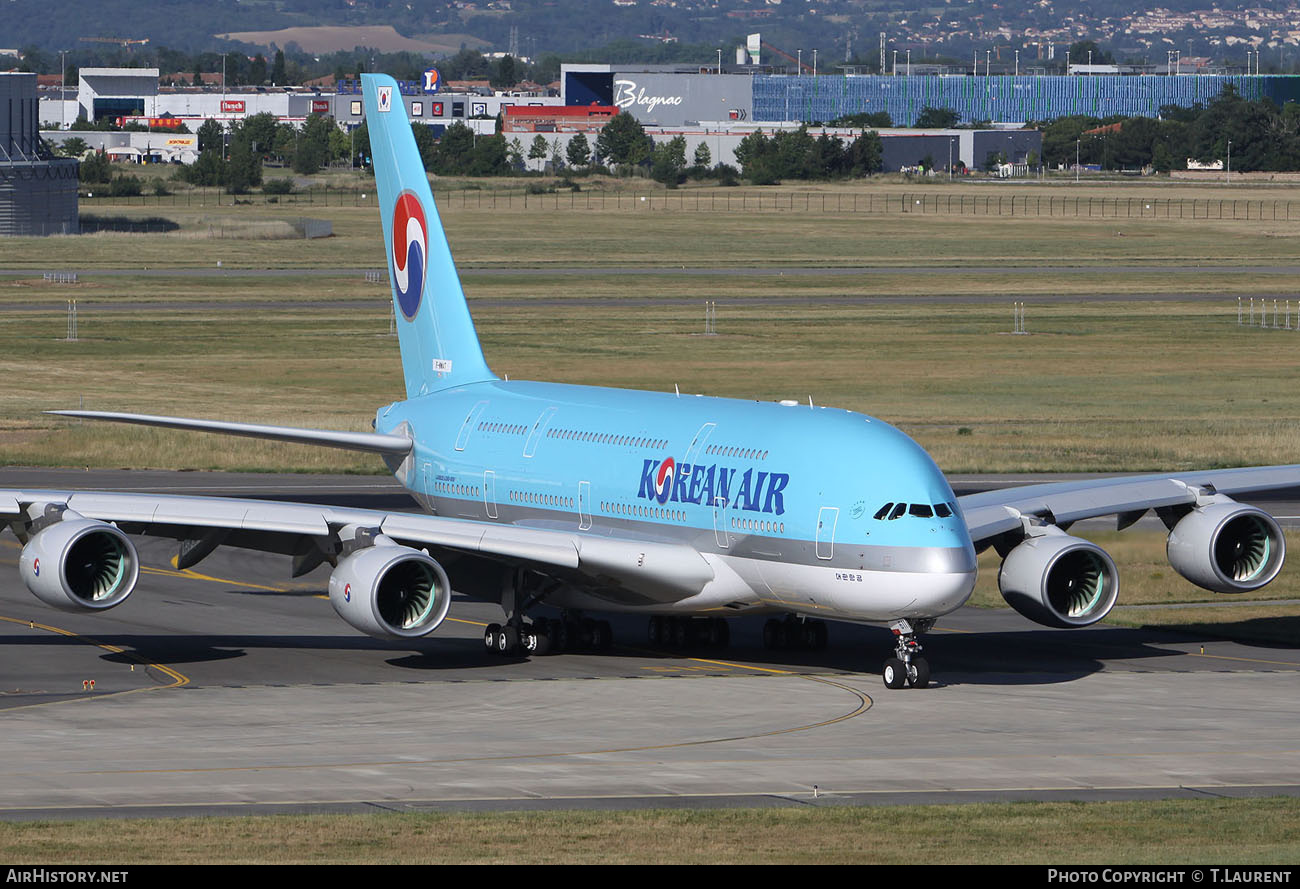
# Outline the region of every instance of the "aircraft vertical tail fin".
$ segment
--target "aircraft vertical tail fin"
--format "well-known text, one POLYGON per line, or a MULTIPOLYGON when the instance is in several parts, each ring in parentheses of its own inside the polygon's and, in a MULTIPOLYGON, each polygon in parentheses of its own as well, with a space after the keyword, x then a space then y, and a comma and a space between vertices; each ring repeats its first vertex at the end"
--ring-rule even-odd
POLYGON ((449 386, 495 379, 484 358, 406 112, 405 104, 396 81, 387 75, 362 74, 362 87, 400 345, 408 399, 449 386))

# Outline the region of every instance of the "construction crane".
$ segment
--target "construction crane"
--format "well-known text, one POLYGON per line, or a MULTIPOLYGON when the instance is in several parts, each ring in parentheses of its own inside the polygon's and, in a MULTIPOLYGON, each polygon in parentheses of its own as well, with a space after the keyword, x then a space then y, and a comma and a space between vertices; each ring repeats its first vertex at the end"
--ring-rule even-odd
POLYGON ((802 63, 801 60, 787 53, 775 46, 765 41, 761 41, 761 47, 770 51, 795 64, 802 70, 812 72, 813 70, 812 66, 806 63, 802 63))

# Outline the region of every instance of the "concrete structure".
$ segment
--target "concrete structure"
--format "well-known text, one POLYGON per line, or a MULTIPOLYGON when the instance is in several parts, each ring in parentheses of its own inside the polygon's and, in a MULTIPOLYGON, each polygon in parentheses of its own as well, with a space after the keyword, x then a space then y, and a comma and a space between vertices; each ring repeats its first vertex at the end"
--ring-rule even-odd
POLYGON ((827 123, 846 115, 885 111, 900 128, 914 124, 924 107, 955 109, 961 123, 1039 121, 1074 115, 1158 116, 1162 106, 1208 105, 1229 85, 1247 99, 1269 98, 1278 104, 1300 100, 1300 76, 1223 74, 1185 75, 1099 73, 1100 65, 1078 75, 982 75, 963 74, 861 75, 784 75, 745 70, 732 73, 686 66, 620 65, 564 65, 561 74, 562 94, 566 105, 614 104, 649 126, 688 126, 708 120, 766 124, 786 122, 827 123))
POLYGON ((40 235, 78 233, 78 162, 70 159, 53 158, 42 144, 39 135, 38 99, 36 93, 36 75, 21 73, 0 74, 0 235, 40 235))
POLYGON ((88 151, 102 151, 115 161, 128 160, 144 163, 175 163, 190 164, 198 159, 198 135, 160 132, 60 131, 43 131, 40 136, 53 145, 60 145, 74 138, 80 138, 86 143, 88 151))

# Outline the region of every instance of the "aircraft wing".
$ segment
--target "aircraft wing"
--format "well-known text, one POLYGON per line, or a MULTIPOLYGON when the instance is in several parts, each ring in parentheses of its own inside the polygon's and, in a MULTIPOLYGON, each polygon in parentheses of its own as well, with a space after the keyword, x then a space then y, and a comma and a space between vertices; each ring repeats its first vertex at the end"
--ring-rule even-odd
POLYGON ((1242 494, 1300 486, 1300 465, 1274 466, 1113 477, 1021 486, 961 496, 958 500, 975 546, 981 548, 1000 535, 1021 529, 1025 518, 1041 520, 1063 527, 1083 519, 1116 515, 1120 529, 1132 524, 1148 511, 1195 506, 1216 495, 1242 494))
POLYGON ((185 430, 207 432, 361 451, 397 456, 407 454, 413 447, 413 441, 406 436, 363 432, 350 432, 197 419, 192 418, 113 412, 76 410, 56 410, 45 413, 73 418, 98 420, 185 430))
POLYGON ((179 540, 178 568, 191 567, 221 544, 294 556, 294 577, 340 555, 348 528, 368 528, 404 546, 441 550, 524 566, 582 585, 613 601, 674 601, 696 594, 715 576, 712 567, 695 549, 674 543, 620 538, 561 529, 500 524, 429 515, 250 499, 84 491, 0 490, 0 529, 8 522, 22 539, 26 523, 46 504, 59 504, 88 519, 115 524, 125 533, 179 540))

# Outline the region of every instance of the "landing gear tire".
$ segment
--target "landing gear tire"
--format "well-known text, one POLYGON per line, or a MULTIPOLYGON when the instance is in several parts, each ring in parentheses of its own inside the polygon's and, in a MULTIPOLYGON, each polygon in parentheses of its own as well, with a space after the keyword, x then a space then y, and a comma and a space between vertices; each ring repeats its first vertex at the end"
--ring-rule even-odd
POLYGON ((495 653, 497 649, 497 637, 502 628, 500 624, 493 623, 488 625, 484 633, 484 645, 486 650, 495 653))
POLYGON ((496 637, 497 643, 497 654, 508 657, 516 654, 519 649, 519 631, 514 627, 508 625, 500 629, 496 637))
POLYGON ((523 653, 530 656, 544 656, 550 652, 550 637, 535 626, 523 631, 520 641, 523 653))
POLYGON ((884 663, 882 675, 885 686, 891 689, 901 689, 908 680, 908 670, 904 662, 897 658, 889 658, 884 663))
POLYGON ((907 666, 907 684, 914 688, 923 689, 928 687, 930 679, 930 669, 927 661, 923 658, 914 658, 907 666))

